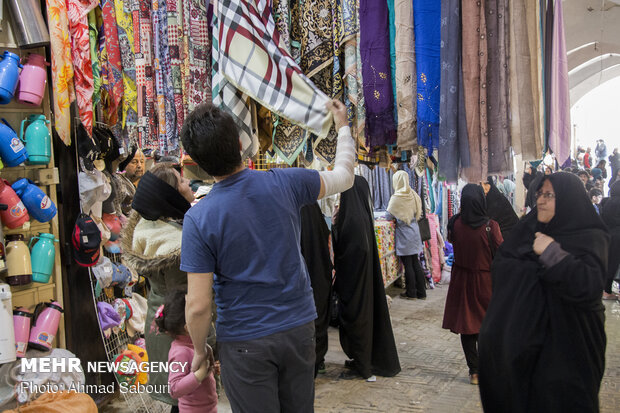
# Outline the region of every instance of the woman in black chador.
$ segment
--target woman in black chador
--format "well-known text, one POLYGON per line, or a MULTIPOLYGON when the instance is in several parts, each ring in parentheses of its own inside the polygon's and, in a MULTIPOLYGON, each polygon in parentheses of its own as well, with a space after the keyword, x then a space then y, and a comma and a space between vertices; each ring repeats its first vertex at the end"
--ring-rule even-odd
POLYGON ((336 273, 335 290, 340 300, 339 316, 341 345, 346 355, 353 360, 346 364, 357 371, 362 377, 367 378, 374 374, 391 377, 400 372, 400 366, 387 305, 374 229, 370 192, 367 180, 356 175, 353 187, 342 193, 338 215, 332 230, 334 245, 334 262, 336 273))
POLYGON ((498 251, 492 267, 493 294, 479 334, 479 374, 481 398, 485 412, 599 412, 598 394, 603 373, 606 338, 604 328, 604 308, 600 299, 606 272, 609 237, 605 226, 592 206, 578 177, 568 173, 557 173, 545 177, 536 192, 536 207, 517 224, 498 251))

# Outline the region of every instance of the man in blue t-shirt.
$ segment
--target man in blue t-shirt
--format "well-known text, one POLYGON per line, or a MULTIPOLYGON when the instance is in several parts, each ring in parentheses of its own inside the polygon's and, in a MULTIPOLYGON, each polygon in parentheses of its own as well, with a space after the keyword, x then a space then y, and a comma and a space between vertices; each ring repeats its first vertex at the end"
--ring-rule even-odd
POLYGON ((210 193, 185 214, 181 256, 181 269, 189 274, 186 314, 188 330, 195 348, 192 371, 197 370, 207 359, 205 343, 211 318, 211 293, 213 288, 218 311, 216 328, 223 383, 233 412, 313 412, 315 347, 314 334, 315 305, 305 263, 300 250, 300 208, 323 197, 344 191, 352 186, 355 148, 347 122, 346 108, 340 101, 334 100, 326 104, 333 117, 339 134, 334 170, 321 172, 297 168, 257 171, 246 169, 243 165, 240 153, 239 131, 231 116, 210 104, 199 105, 186 119, 181 134, 184 150, 216 181, 210 193))

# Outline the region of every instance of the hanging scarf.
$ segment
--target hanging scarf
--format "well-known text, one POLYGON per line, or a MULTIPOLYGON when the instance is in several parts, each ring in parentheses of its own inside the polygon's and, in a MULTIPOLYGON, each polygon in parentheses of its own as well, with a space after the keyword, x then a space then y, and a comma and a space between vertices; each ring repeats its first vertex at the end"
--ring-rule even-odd
POLYGON ((51 54, 53 90, 53 99, 55 122, 55 127, 61 140, 67 145, 71 145, 70 114, 70 105, 75 98, 74 84, 73 80, 74 72, 71 54, 71 43, 68 35, 69 31, 69 27, 66 4, 65 0, 46 0, 50 36, 51 54))
POLYGON ((555 153, 557 162, 561 165, 570 157, 570 145, 571 141, 570 120, 570 108, 568 66, 566 50, 566 45, 562 7, 562 2, 556 2, 554 10, 553 35, 553 43, 552 50, 548 52, 553 56, 551 60, 550 98, 549 121, 549 148, 555 153))
POLYGON ((88 12, 89 36, 90 43, 89 41, 93 80, 93 96, 92 94, 93 107, 96 107, 100 100, 101 77, 98 53, 98 36, 99 38, 97 19, 97 11, 100 15, 100 9, 96 8, 88 12))
POLYGON ((184 215, 191 206, 189 202, 174 188, 148 171, 140 178, 140 183, 136 189, 132 204, 132 208, 138 212, 143 218, 153 221, 164 218, 183 219, 184 215))
POLYGON ((389 201, 387 209, 388 212, 398 219, 409 225, 414 219, 419 221, 422 211, 422 206, 421 199, 417 193, 410 187, 409 180, 409 175, 404 171, 397 171, 392 178, 394 192, 389 201))
POLYGON ((92 135, 93 117, 93 109, 92 96, 94 89, 93 77, 90 50, 90 39, 88 19, 88 13, 98 5, 98 0, 67 0, 67 13, 72 45, 72 55, 74 70, 74 83, 80 120, 90 135, 92 135))
POLYGON ((115 0, 115 11, 117 23, 117 29, 122 60, 123 93, 122 108, 122 127, 127 138, 131 141, 135 141, 137 137, 136 129, 137 117, 137 104, 136 73, 134 49, 134 33, 132 17, 129 8, 129 0, 115 0))
MULTIPOLYGON (((176 132, 175 136, 178 142, 178 138, 184 119, 183 91, 182 80, 181 49, 183 43, 182 21, 179 15, 182 11, 179 6, 179 0, 166 0, 167 18, 167 34, 168 48, 170 56, 170 84, 173 92, 172 95, 176 115, 175 124, 176 132)), ((176 148, 177 143, 173 141, 172 146, 176 148)))
POLYGON ((185 9, 183 16, 185 21, 184 27, 187 31, 188 45, 189 75, 187 79, 187 93, 188 97, 187 108, 189 112, 193 111, 197 105, 206 102, 211 102, 212 98, 211 93, 211 30, 208 15, 208 9, 212 4, 205 5, 203 1, 197 0, 184 1, 185 9))
POLYGON ((430 151, 438 147, 439 139, 438 129, 439 125, 440 72, 440 46, 441 40, 440 31, 441 1, 414 0, 415 48, 418 79, 417 80, 417 125, 418 143, 430 151))
POLYGON ((344 98, 344 102, 347 107, 347 113, 353 138, 360 144, 365 145, 365 135, 364 131, 365 117, 365 106, 361 76, 361 64, 358 46, 359 27, 358 18, 358 0, 344 0, 342 3, 342 10, 344 33, 344 74, 343 81, 345 89, 344 98))
POLYGON ((448 0, 441 3, 441 45, 440 52, 441 62, 440 107, 438 164, 440 173, 450 182, 457 182, 460 167, 469 167, 469 149, 467 135, 466 115, 461 62, 461 49, 460 0, 448 0))
MULTIPOLYGON (((221 1, 217 3, 216 15, 225 18, 217 20, 217 46, 214 39, 214 57, 217 49, 218 81, 222 81, 225 75, 231 87, 241 89, 270 110, 315 133, 321 138, 327 135, 331 122, 325 106, 329 98, 315 88, 281 44, 271 13, 270 2, 263 0, 235 1, 221 1)), ((223 95, 218 102, 226 109, 231 111, 236 118, 246 120, 241 116, 247 108, 238 103, 244 99, 240 93, 222 90, 221 86, 213 92, 223 95)), ((256 151, 257 139, 251 130, 247 133, 248 122, 243 122, 242 135, 242 143, 245 153, 251 143, 252 151, 256 151)))
MULTIPOLYGON (((103 14, 105 38, 107 77, 107 98, 104 102, 105 120, 107 124, 116 126, 118 122, 118 113, 123 97, 122 67, 115 10, 114 9, 114 2, 111 0, 101 0, 101 6, 103 14)), ((113 128, 118 140, 118 127, 113 128)))
POLYGON ((392 86, 389 50, 388 15, 387 2, 368 0, 360 0, 359 7, 360 31, 360 48, 362 63, 363 88, 366 105, 367 118, 366 123, 366 139, 368 146, 372 147, 396 143, 396 127, 394 121, 394 104, 392 86))
POLYGON ((395 85, 398 126, 397 137, 397 143, 399 150, 412 150, 416 143, 416 104, 415 93, 417 86, 415 74, 416 70, 414 44, 413 2, 409 0, 397 0, 395 6, 396 35, 395 42, 396 57, 395 68, 395 85))

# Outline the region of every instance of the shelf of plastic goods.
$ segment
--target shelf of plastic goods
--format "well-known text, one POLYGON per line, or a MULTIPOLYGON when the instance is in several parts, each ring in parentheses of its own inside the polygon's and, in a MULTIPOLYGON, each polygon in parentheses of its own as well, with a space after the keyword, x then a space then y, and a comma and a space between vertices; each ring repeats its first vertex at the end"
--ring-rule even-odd
MULTIPOLYGON (((33 310, 37 303, 53 300, 59 302, 64 308, 62 285, 62 275, 60 255, 60 247, 55 243, 56 249, 53 273, 48 283, 38 283, 34 282, 27 285, 11 287, 12 297, 12 303, 14 307, 24 307, 33 310)), ((58 182, 58 173, 54 166, 54 156, 53 151, 49 165, 24 165, 0 170, 0 178, 12 183, 21 178, 29 178, 47 194, 54 204, 58 205, 57 200, 56 186, 58 182)), ((5 119, 18 134, 22 120, 33 114, 43 114, 50 121, 52 116, 49 92, 49 88, 47 88, 41 106, 35 106, 18 103, 14 98, 8 105, 0 105, 0 118, 5 119)), ((40 232, 51 233, 58 239, 59 235, 58 218, 57 216, 47 223, 40 223, 32 219, 23 226, 16 229, 9 229, 4 226, 4 234, 23 234, 26 240, 40 232)), ((18 55, 23 59, 30 53, 46 55, 45 46, 31 49, 20 49, 14 42, 8 20, 4 19, 1 23, 0 29, 0 54, 7 50, 18 55)), ((53 346, 62 348, 66 347, 65 336, 64 315, 61 320, 53 346)))

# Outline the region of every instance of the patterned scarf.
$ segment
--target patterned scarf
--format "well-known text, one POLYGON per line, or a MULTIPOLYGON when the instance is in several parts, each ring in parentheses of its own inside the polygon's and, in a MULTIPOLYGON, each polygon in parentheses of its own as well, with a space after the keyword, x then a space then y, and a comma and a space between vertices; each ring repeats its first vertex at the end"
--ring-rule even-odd
POLYGON ((197 105, 202 103, 211 101, 211 31, 208 16, 208 7, 203 1, 197 0, 187 0, 183 2, 185 9, 183 14, 184 20, 185 37, 188 39, 188 54, 187 52, 189 74, 186 80, 187 111, 192 112, 197 105))
MULTIPOLYGON (((217 64, 218 82, 223 83, 224 75, 233 89, 238 88, 245 91, 264 106, 323 138, 327 135, 331 122, 325 106, 328 100, 327 96, 316 89, 310 80, 304 75, 299 67, 282 45, 271 14, 270 2, 266 0, 223 0, 216 3, 216 14, 219 18, 214 33, 218 44, 214 41, 214 62, 217 55, 217 64)), ((242 93, 231 93, 220 87, 213 92, 223 97, 218 98, 224 108, 231 111, 236 119, 242 119, 244 107, 242 93)), ((242 132, 242 143, 245 153, 250 146, 258 145, 250 130, 242 132)), ((251 123, 243 122, 246 127, 251 123)), ((217 79, 214 75, 214 86, 217 79)))
POLYGON ((98 9, 100 14, 100 9, 95 8, 89 12, 88 16, 90 47, 90 52, 92 68, 93 82, 93 92, 92 99, 94 108, 99 103, 100 99, 101 77, 98 53, 98 38, 99 36, 97 20, 97 13, 98 9))
MULTIPOLYGON (((105 111, 103 112, 107 115, 106 124, 116 126, 118 122, 118 111, 122 101, 123 95, 122 68, 121 58, 114 6, 113 0, 102 0, 101 5, 104 23, 106 58, 103 60, 107 67, 107 99, 104 100, 105 111)), ((119 138, 119 127, 112 127, 118 140, 119 138)))
POLYGON ((168 48, 170 55, 170 81, 173 93, 172 94, 176 116, 176 132, 173 136, 178 141, 169 143, 169 150, 173 150, 177 148, 180 131, 184 120, 182 69, 182 57, 183 37, 182 24, 183 20, 182 11, 179 6, 179 0, 166 0, 167 14, 167 24, 168 48))
POLYGON ((72 44, 72 56, 75 76, 74 82, 77 100, 77 104, 81 121, 90 135, 92 135, 93 117, 93 111, 92 96, 94 88, 90 49, 90 37, 88 23, 88 13, 99 4, 97 0, 68 0, 67 3, 68 8, 67 13, 72 44))
POLYGON ((122 104, 122 127, 130 142, 136 141, 137 137, 137 132, 136 128, 137 120, 137 101, 136 78, 136 72, 134 50, 134 33, 132 16, 129 7, 129 0, 115 0, 115 10, 117 22, 118 36, 122 59, 123 74, 122 72, 124 93, 122 104))
POLYGON ((71 41, 69 37, 67 10, 65 0, 46 0, 48 19, 50 34, 53 89, 53 99, 55 122, 55 127, 61 140, 67 145, 71 145, 70 114, 70 104, 75 100, 75 94, 73 82, 74 73, 71 55, 71 41))

